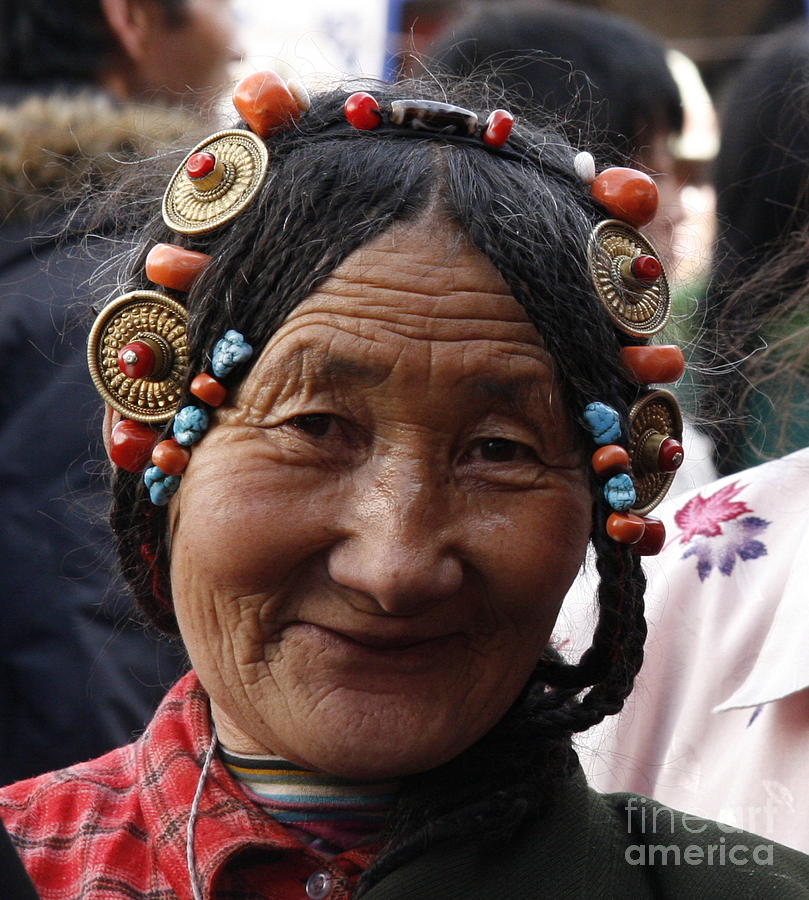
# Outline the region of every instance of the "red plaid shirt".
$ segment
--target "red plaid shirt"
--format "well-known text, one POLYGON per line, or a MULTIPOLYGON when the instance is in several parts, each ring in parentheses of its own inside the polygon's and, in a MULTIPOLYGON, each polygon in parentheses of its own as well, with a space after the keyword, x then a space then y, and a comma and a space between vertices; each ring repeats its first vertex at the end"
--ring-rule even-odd
MULTIPOLYGON (((167 694, 148 730, 138 741, 88 763, 18 783, 0 790, 0 814, 43 900, 194 900, 185 852, 189 814, 211 736, 208 698, 193 672, 188 674, 167 694)), ((208 772, 196 822, 194 845, 198 883, 206 899, 243 897, 247 900, 306 900, 307 879, 331 879, 330 900, 346 899, 373 855, 369 848, 350 850, 329 859, 317 853, 250 801, 216 756, 208 772)))

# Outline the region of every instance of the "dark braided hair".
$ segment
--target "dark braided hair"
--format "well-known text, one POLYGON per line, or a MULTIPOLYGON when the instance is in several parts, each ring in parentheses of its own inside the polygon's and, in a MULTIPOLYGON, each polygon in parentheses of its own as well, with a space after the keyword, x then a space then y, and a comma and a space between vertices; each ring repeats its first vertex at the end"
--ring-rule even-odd
MULTIPOLYGON (((293 127, 270 138, 271 169, 257 200, 231 224, 212 234, 178 241, 215 259, 186 296, 189 311, 190 377, 206 368, 213 343, 230 327, 244 333, 258 354, 290 311, 354 251, 398 222, 412 221, 432 208, 451 222, 495 265, 536 327, 555 362, 566 406, 575 418, 590 401, 603 399, 625 416, 639 389, 625 379, 618 362, 621 340, 592 288, 586 257, 588 238, 595 223, 604 218, 573 171, 574 149, 554 131, 517 123, 506 154, 437 137, 414 139, 389 130, 357 132, 345 122, 342 107, 346 93, 337 91, 314 97, 312 109, 293 127)), ((620 709, 641 664, 644 637, 643 600, 645 581, 636 554, 605 536, 604 523, 609 512, 594 478, 592 539, 598 560, 600 616, 593 644, 578 664, 567 664, 549 647, 512 709, 482 740, 439 769, 407 778, 389 823, 389 849, 365 875, 365 887, 427 844, 447 838, 480 834, 482 820, 488 836, 508 837, 519 822, 552 799, 554 782, 570 773, 574 760, 569 738, 620 709)), ((166 509, 150 505, 140 474, 116 471, 112 519, 124 573, 147 617, 166 631, 176 632, 169 585, 166 509)), ((145 288, 144 259, 153 242, 179 240, 158 220, 138 232, 124 289, 145 288)), ((446 99, 433 83, 375 87, 379 101, 411 96, 446 99)), ((450 99, 483 112, 490 108, 485 92, 467 85, 450 99)), ((115 201, 137 220, 143 210, 143 199, 128 205, 115 201)), ((582 426, 579 440, 586 456, 593 448, 582 426)))

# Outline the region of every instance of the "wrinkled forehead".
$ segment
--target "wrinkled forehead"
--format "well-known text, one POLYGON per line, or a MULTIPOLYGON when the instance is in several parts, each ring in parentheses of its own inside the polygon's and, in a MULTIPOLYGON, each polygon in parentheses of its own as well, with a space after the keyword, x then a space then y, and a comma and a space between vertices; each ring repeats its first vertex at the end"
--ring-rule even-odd
POLYGON ((289 384, 332 382, 375 385, 391 380, 414 387, 440 383, 447 387, 464 385, 481 396, 499 392, 505 398, 552 394, 554 368, 539 333, 490 261, 459 235, 448 230, 433 234, 421 227, 413 226, 384 234, 347 258, 343 264, 290 314, 270 340, 242 392, 243 400, 283 373, 289 384))
POLYGON ((271 343, 306 325, 329 322, 336 328, 361 328, 362 320, 373 321, 390 335, 457 344, 467 341, 484 340, 534 346, 543 354, 541 337, 493 264, 453 226, 438 219, 392 228, 350 255, 321 285, 290 313, 271 343))

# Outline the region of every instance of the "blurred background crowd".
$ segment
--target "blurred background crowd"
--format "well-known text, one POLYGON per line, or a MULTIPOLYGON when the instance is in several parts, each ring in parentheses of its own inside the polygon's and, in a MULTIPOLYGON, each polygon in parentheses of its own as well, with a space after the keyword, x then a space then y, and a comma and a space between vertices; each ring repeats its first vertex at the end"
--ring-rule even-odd
MULTIPOLYGON (((809 220, 809 9, 797 0, 563 2, 496 0, 309 0, 296 4, 269 4, 264 0, 23 0, 4 0, 0 15, 0 356, 0 480, 4 566, 0 578, 0 782, 5 783, 99 754, 132 738, 145 724, 165 689, 185 667, 184 655, 137 624, 124 591, 110 591, 111 539, 103 522, 104 467, 96 397, 85 371, 86 310, 75 301, 92 294, 94 274, 107 249, 103 210, 86 214, 76 199, 112 168, 200 133, 221 114, 215 101, 241 73, 273 66, 315 85, 349 76, 389 79, 400 73, 484 74, 512 111, 525 116, 558 116, 573 144, 591 149, 599 167, 626 164, 643 168, 659 182, 662 212, 648 233, 669 266, 675 296, 674 339, 687 349, 691 372, 676 389, 688 415, 688 463, 678 475, 675 490, 688 491, 809 445, 805 230, 809 220)), ((648 790, 648 780, 609 786, 648 790)), ((806 710, 807 684, 793 682, 806 710)))

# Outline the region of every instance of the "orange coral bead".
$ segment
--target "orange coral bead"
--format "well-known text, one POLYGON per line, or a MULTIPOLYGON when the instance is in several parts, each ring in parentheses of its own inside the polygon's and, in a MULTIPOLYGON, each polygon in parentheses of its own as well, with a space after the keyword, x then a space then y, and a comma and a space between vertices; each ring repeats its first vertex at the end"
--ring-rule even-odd
POLYGON ((373 96, 365 92, 354 92, 344 101, 344 114, 348 122, 359 130, 372 130, 378 127, 382 121, 380 108, 379 104, 373 96))
POLYGON ((645 525, 644 533, 641 539, 633 545, 633 549, 637 554, 646 556, 658 554, 662 549, 665 542, 666 534, 664 524, 658 519, 643 517, 643 521, 645 525))
POLYGON ((621 167, 613 167, 605 170, 596 176, 591 186, 592 197, 605 208, 610 215, 638 228, 651 222, 657 212, 659 199, 657 186, 651 177, 638 170, 621 167))
POLYGON ((117 466, 131 472, 138 472, 145 468, 149 460, 157 438, 157 433, 151 428, 145 424, 131 420, 125 419, 118 422, 112 429, 109 444, 109 453, 111 461, 117 466))
POLYGON ((600 477, 610 477, 616 474, 630 471, 630 458, 626 449, 618 445, 611 444, 599 448, 593 454, 591 461, 592 466, 596 474, 600 477))
POLYGON ((482 136, 483 142, 491 146, 500 147, 504 145, 510 136, 514 123, 514 117, 510 112, 500 109, 495 109, 488 117, 482 136))
POLYGON ((214 378, 206 373, 203 373, 196 376, 192 381, 189 389, 192 394, 200 399, 207 404, 213 407, 218 407, 223 403, 227 395, 227 388, 214 378))
POLYGON ((179 475, 183 473, 190 459, 190 452, 172 439, 162 441, 155 446, 151 457, 152 463, 168 475, 179 475))
POLYGON ((145 264, 146 277, 156 284, 175 290, 187 292, 195 280, 212 259, 208 254, 189 250, 171 244, 157 243, 148 253, 145 264))
POLYGON ((685 361, 681 349, 675 345, 651 345, 647 346, 630 346, 622 348, 620 352, 621 363, 632 381, 638 384, 669 383, 677 381, 683 374, 685 370, 685 361))
POLYGON ((620 543, 636 545, 643 538, 646 528, 646 524, 643 518, 634 514, 626 512, 612 512, 608 518, 606 524, 606 531, 609 537, 620 543))
POLYGON ((253 132, 264 139, 277 129, 288 125, 300 116, 300 106, 282 78, 274 71, 262 71, 247 76, 236 86, 233 96, 234 106, 253 132))

